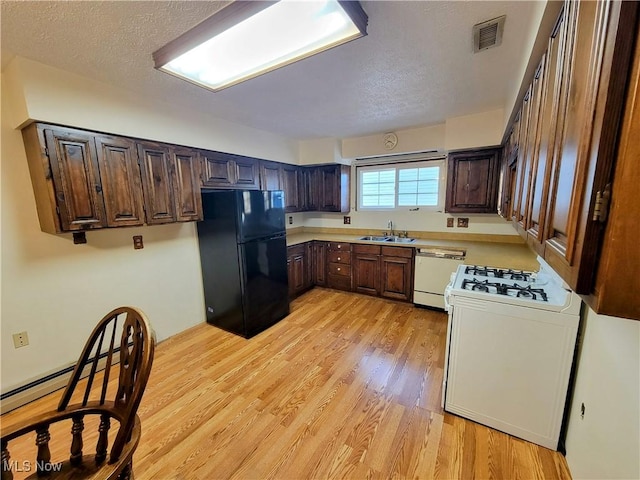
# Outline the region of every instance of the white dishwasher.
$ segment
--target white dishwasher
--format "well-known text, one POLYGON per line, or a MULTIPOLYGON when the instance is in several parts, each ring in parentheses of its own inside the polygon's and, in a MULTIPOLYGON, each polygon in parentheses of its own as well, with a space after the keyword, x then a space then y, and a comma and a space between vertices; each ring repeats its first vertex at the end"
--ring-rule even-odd
POLYGON ((415 256, 414 277, 414 295, 413 300, 416 305, 421 305, 445 309, 444 296, 445 289, 450 280, 451 276, 457 269, 459 265, 463 263, 466 253, 464 249, 447 249, 435 247, 418 248, 415 256))

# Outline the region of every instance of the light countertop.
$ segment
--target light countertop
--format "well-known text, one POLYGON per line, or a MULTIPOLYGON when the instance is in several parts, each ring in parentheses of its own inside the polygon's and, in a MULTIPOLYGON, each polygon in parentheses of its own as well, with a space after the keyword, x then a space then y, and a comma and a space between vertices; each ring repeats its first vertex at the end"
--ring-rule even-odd
POLYGON ((347 233, 293 232, 287 234, 287 245, 291 246, 315 240, 333 242, 356 243, 363 244, 393 246, 408 248, 438 247, 445 249, 462 249, 466 251, 465 264, 498 267, 534 271, 539 268, 535 253, 527 247, 525 243, 503 242, 492 239, 488 241, 462 240, 452 240, 416 238, 414 243, 404 244, 364 241, 359 239, 362 235, 351 235, 347 233))

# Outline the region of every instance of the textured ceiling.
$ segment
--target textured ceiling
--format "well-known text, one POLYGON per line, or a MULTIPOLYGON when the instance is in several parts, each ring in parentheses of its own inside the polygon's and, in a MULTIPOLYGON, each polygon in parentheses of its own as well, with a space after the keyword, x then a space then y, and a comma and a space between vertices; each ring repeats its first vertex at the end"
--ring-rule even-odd
POLYGON ((2 1, 1 20, 1 42, 3 65, 15 54, 136 92, 242 124, 297 139, 324 137, 344 138, 445 122, 446 118, 505 107, 508 97, 520 81, 517 77, 527 38, 532 28, 533 2, 448 1, 361 1, 369 17, 368 36, 216 93, 208 91, 155 70, 150 54, 223 7, 228 2, 174 1, 2 1), (472 54, 472 25, 507 14, 502 46, 472 54))

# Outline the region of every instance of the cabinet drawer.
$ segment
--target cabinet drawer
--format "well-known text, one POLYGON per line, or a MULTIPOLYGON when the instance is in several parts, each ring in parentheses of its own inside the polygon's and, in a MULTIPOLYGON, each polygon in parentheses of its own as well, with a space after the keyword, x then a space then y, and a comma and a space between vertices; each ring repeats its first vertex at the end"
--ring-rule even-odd
POLYGON ((351 291, 351 276, 334 275, 330 274, 328 276, 327 287, 342 290, 351 291))
POLYGON ((347 243, 331 242, 329 244, 329 250, 334 251, 350 251, 351 244, 347 243))
POLYGON ((401 257, 408 258, 413 258, 413 247, 404 247, 382 246, 382 255, 387 256, 401 257))
POLYGON ((350 276, 351 274, 351 267, 352 266, 343 264, 337 263, 330 263, 329 266, 329 274, 331 275, 346 276, 350 276))
POLYGON ((349 251, 330 251, 328 255, 328 261, 331 263, 339 263, 349 265, 351 262, 351 255, 349 251))
POLYGON ((375 255, 380 255, 381 251, 381 246, 379 245, 368 245, 354 244, 353 247, 353 253, 359 253, 375 255))

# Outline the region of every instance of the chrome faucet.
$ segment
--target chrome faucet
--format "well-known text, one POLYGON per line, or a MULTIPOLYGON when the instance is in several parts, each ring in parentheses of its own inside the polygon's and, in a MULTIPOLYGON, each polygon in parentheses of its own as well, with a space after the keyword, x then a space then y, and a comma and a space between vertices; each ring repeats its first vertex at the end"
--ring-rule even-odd
POLYGON ((392 236, 394 236, 393 223, 392 219, 391 221, 390 219, 388 222, 389 235, 392 236))

